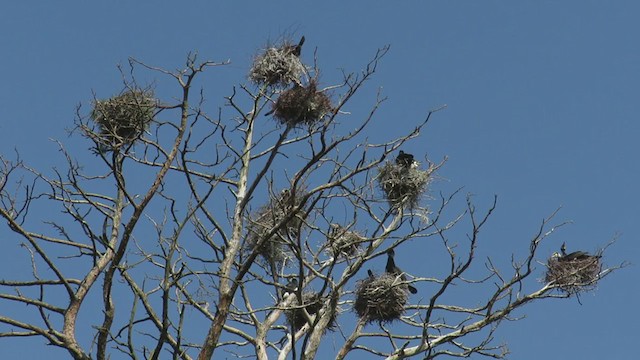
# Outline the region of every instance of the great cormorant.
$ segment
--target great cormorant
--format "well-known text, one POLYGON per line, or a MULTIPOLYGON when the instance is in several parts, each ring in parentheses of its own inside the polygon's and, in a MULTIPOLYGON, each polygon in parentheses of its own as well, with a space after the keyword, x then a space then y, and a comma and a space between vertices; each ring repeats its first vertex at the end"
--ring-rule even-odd
POLYGON ((397 156, 395 161, 397 165, 407 168, 416 168, 418 165, 417 161, 414 160, 414 156, 412 154, 406 153, 402 150, 400 150, 398 156, 397 156))
POLYGON ((284 298, 285 297, 294 292, 297 291, 298 287, 298 280, 295 278, 291 279, 290 279, 285 287, 285 289, 283 293, 284 298))
POLYGON ((596 256, 591 255, 586 252, 582 251, 577 251, 567 254, 566 251, 566 245, 564 242, 561 247, 561 253, 562 255, 557 259, 560 261, 564 261, 583 260, 594 257, 596 256))
POLYGON ((291 54, 298 57, 301 55, 301 48, 305 41, 305 37, 303 36, 302 36, 298 44, 292 48, 291 54))
POLYGON ((369 278, 369 280, 373 281, 374 279, 375 281, 375 276, 371 270, 369 268, 367 271, 369 278))
MULTIPOLYGON (((395 254, 393 249, 391 247, 387 252, 388 257, 385 270, 386 272, 395 276, 400 276, 400 279, 404 282, 408 281, 407 280, 406 276, 402 270, 395 264, 394 257, 395 254)), ((413 294, 417 294, 417 289, 408 283, 407 285, 408 290, 413 294)))

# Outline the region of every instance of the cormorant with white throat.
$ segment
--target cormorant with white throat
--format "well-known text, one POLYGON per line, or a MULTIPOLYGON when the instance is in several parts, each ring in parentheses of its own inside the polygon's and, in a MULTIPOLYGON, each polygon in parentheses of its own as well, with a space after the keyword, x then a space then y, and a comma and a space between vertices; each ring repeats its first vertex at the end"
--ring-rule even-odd
POLYGON ((418 165, 417 161, 415 161, 414 157, 412 154, 406 153, 402 150, 400 150, 398 155, 395 160, 396 164, 405 168, 416 168, 418 165))
POLYGON ((285 287, 285 289, 283 293, 284 298, 285 297, 292 293, 293 293, 298 290, 298 280, 295 278, 291 279, 290 279, 285 287))

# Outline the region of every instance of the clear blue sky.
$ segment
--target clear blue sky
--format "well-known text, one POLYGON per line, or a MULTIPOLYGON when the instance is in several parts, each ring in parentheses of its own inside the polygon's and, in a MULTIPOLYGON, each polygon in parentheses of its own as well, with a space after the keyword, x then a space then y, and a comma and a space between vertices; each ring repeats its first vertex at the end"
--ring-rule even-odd
MULTIPOLYGON (((391 44, 391 50, 370 85, 372 93, 379 85, 388 97, 370 137, 381 139, 412 128, 430 109, 446 103, 449 108, 436 114, 423 137, 407 146, 407 151, 437 159, 447 155, 450 160, 440 174, 445 179, 435 184, 437 190, 449 191, 463 185, 482 205, 498 194, 498 209, 481 245, 486 253, 507 259, 513 251, 521 253, 542 219, 561 205, 558 220, 574 220, 550 240, 542 251, 549 255, 565 240, 570 247, 593 251, 620 232, 620 240, 607 252, 607 264, 639 258, 638 241, 640 125, 640 44, 640 4, 636 1, 564 1, 506 2, 502 1, 446 2, 427 1, 381 2, 310 1, 228 2, 222 5, 204 1, 90 2, 4 2, 0 7, 0 153, 10 158, 15 147, 29 164, 42 169, 60 161, 51 138, 70 142, 64 129, 71 127, 76 104, 90 101, 93 90, 102 98, 119 91, 121 82, 115 66, 131 56, 168 69, 181 67, 188 51, 198 50, 202 58, 233 61, 229 68, 213 70, 206 78, 209 102, 220 105, 234 82, 243 81, 255 49, 285 33, 307 36, 306 51, 317 47, 324 82, 337 81, 340 68, 357 72, 381 45, 391 44)), ((582 307, 574 300, 541 302, 525 308, 526 320, 504 324, 495 341, 509 344, 512 359, 633 359, 640 330, 638 268, 634 264, 605 279, 596 291, 582 297, 582 307)), ((0 263, 6 265, 13 253, 20 251, 13 236, 1 229, 3 247, 0 263)), ((39 338, 33 346, 19 351, 26 359, 49 350, 39 338)), ((0 340, 0 358, 16 351, 6 340, 0 340)), ((366 111, 373 98, 362 98, 362 106, 349 111, 366 111)), ((406 264, 408 273, 421 273, 420 263, 406 264)), ((11 277, 10 268, 0 265, 3 279, 11 277)))

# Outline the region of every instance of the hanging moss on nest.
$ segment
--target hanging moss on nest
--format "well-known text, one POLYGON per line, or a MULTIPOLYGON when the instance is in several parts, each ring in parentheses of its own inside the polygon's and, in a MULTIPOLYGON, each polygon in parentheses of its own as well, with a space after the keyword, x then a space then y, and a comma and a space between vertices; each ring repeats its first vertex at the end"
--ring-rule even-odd
POLYGON ((272 110, 274 118, 283 124, 293 126, 297 126, 305 124, 310 125, 319 121, 322 121, 324 117, 332 111, 332 106, 331 101, 325 93, 317 90, 317 84, 313 80, 305 87, 296 84, 293 88, 283 91, 274 104, 272 110))
POLYGON ((249 73, 250 80, 256 84, 266 84, 272 86, 286 87, 292 83, 298 82, 301 76, 306 70, 299 58, 299 53, 296 51, 297 47, 287 39, 284 43, 274 47, 269 47, 263 52, 255 57, 249 73))
POLYGON ((98 137, 99 142, 104 146, 111 149, 116 148, 122 145, 131 143, 140 137, 147 128, 153 119, 157 106, 157 101, 154 97, 152 91, 146 90, 137 89, 125 91, 121 94, 105 100, 95 100, 93 109, 90 115, 91 119, 97 124, 100 130, 98 137))
POLYGON ((392 207, 398 207, 405 206, 412 208, 417 206, 431 179, 432 169, 422 170, 415 168, 410 168, 389 162, 387 162, 379 169, 379 173, 377 178, 379 186, 385 195, 385 197, 392 207))
MULTIPOLYGON (((286 218, 293 208, 301 204, 303 198, 306 194, 306 192, 298 190, 294 198, 289 190, 283 190, 276 198, 272 199, 270 203, 258 210, 249 222, 248 228, 247 239, 245 246, 248 251, 253 251, 259 242, 266 237, 272 230, 277 225, 286 218)), ((275 265, 280 266, 286 259, 291 258, 291 250, 286 239, 299 236, 299 232, 304 223, 303 216, 305 212, 304 208, 295 215, 291 217, 282 228, 267 240, 263 242, 258 250, 266 265, 275 265)))
POLYGON ((408 298, 408 293, 406 287, 401 285, 402 280, 393 275, 386 273, 379 277, 369 277, 363 280, 359 281, 356 287, 356 297, 354 309, 359 317, 366 319, 367 323, 378 322, 384 323, 393 321, 400 318, 404 311, 408 298))
MULTIPOLYGON (((288 322, 296 331, 301 329, 307 322, 303 309, 301 307, 300 308, 296 297, 290 304, 291 308, 284 311, 288 322)), ((302 294, 302 299, 304 306, 304 308, 310 316, 317 315, 322 308, 324 299, 318 293, 312 292, 306 292, 302 294)), ((336 309, 334 309, 331 314, 331 318, 327 329, 332 330, 336 327, 336 309)))
POLYGON ((359 248, 364 239, 365 238, 358 233, 347 229, 337 224, 330 224, 331 228, 327 238, 327 240, 333 256, 343 256, 347 258, 351 257, 357 254, 359 248))
POLYGON ((589 255, 579 259, 567 260, 561 256, 555 255, 550 258, 547 263, 547 272, 545 278, 545 282, 553 282, 558 285, 559 289, 571 295, 587 291, 593 290, 596 286, 602 266, 601 261, 601 254, 596 255, 589 255))

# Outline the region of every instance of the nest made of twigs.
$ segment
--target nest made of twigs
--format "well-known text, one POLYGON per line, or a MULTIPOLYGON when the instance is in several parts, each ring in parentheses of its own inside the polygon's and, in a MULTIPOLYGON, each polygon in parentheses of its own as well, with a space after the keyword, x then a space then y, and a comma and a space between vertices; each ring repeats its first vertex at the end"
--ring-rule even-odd
POLYGON ((354 309, 360 318, 365 318, 368 323, 375 322, 391 322, 400 318, 404 311, 408 298, 408 291, 406 285, 402 284, 401 278, 385 272, 381 277, 369 278, 359 281, 356 287, 356 296, 354 309))
MULTIPOLYGON (((323 305, 324 299, 319 293, 313 292, 302 292, 302 301, 304 305, 304 309, 298 303, 297 297, 290 303, 290 307, 285 311, 285 315, 289 324, 297 331, 301 329, 308 322, 304 313, 305 309, 309 315, 312 316, 317 315, 323 305)), ((337 309, 333 309, 331 312, 331 318, 327 327, 327 329, 332 330, 336 327, 336 319, 337 309)))
POLYGON ((346 258, 350 258, 357 254, 361 244, 365 238, 362 235, 355 231, 349 230, 337 224, 330 224, 331 228, 327 237, 327 241, 332 254, 334 257, 342 256, 346 258))
POLYGON ((271 86, 276 86, 285 87, 295 82, 298 82, 301 75, 306 72, 304 64, 300 61, 299 57, 295 52, 296 46, 287 39, 281 45, 269 47, 255 57, 249 73, 249 79, 256 84, 265 84, 271 86))
POLYGON ((310 125, 323 120, 325 116, 333 110, 331 101, 328 95, 324 92, 317 90, 316 82, 312 79, 307 86, 301 86, 297 84, 291 88, 282 92, 273 105, 272 111, 274 118, 284 125, 297 126, 305 124, 310 125))
POLYGON ((430 167, 427 171, 387 162, 379 170, 377 178, 379 186, 385 195, 385 197, 391 206, 396 207, 406 206, 410 208, 416 207, 431 180, 432 171, 430 167))
POLYGON ((89 117, 98 125, 100 131, 98 137, 99 142, 104 146, 112 149, 125 144, 129 144, 138 139, 149 126, 154 117, 157 107, 157 102, 151 90, 135 89, 125 91, 119 95, 103 100, 94 100, 93 107, 89 117))
POLYGON ((253 251, 260 242, 262 242, 258 250, 260 255, 267 265, 280 265, 287 259, 291 258, 291 249, 289 245, 289 239, 297 237, 304 223, 305 210, 301 209, 298 213, 287 220, 284 226, 266 240, 263 241, 275 227, 286 218, 294 208, 300 205, 306 192, 298 190, 293 197, 289 190, 284 190, 254 214, 249 221, 246 245, 247 250, 253 251))
POLYGON ((545 278, 545 282, 553 282, 558 285, 559 289, 569 294, 576 294, 594 289, 598 280, 602 268, 601 255, 591 255, 581 259, 565 260, 558 256, 554 256, 549 259, 547 263, 547 272, 545 278))

